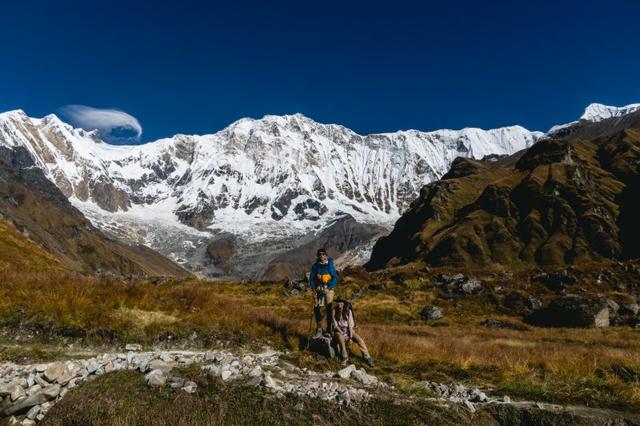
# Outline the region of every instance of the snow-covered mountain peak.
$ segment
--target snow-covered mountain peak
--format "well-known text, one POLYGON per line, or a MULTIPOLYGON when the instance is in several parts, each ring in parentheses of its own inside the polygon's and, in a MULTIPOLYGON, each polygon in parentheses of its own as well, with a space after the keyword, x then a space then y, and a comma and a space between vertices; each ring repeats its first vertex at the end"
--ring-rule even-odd
POLYGON ((564 124, 552 126, 549 130, 546 135, 550 137, 561 135, 567 131, 565 130, 584 122, 599 122, 608 119, 618 117, 622 117, 640 110, 640 103, 631 104, 621 107, 609 106, 598 103, 591 103, 585 110, 578 120, 564 124))
POLYGON ((109 145, 100 140, 97 133, 74 128, 53 115, 31 120, 23 111, 0 114, 0 144, 26 147, 46 174, 72 202, 99 226, 111 232, 124 226, 152 247, 166 254, 185 253, 180 243, 166 238, 167 227, 198 236, 224 231, 251 241, 267 241, 304 236, 321 231, 348 214, 358 222, 390 226, 416 197, 423 185, 443 176, 457 156, 481 158, 489 154, 511 154, 532 145, 542 135, 517 126, 488 130, 476 129, 423 131, 413 130, 362 136, 341 125, 319 123, 301 114, 241 119, 212 135, 179 135, 140 145, 109 145))
POLYGON ((12 110, 0 113, 0 119, 23 119, 28 118, 27 114, 21 109, 15 109, 17 110, 12 110))
POLYGON ((591 103, 585 110, 580 119, 595 122, 601 121, 609 118, 622 116, 630 114, 636 111, 640 110, 640 103, 631 104, 621 107, 608 106, 598 103, 591 103))

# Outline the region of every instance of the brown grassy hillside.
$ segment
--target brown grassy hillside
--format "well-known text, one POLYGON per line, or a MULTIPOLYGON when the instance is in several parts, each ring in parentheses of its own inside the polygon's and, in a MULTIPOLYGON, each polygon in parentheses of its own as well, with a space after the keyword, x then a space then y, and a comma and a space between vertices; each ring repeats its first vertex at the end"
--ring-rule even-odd
POLYGON ((84 272, 93 272, 99 270, 115 271, 122 274, 183 275, 189 274, 177 264, 146 247, 131 247, 109 238, 91 224, 77 209, 73 207, 57 187, 46 178, 41 170, 35 166, 27 151, 23 148, 12 149, 0 146, 0 212, 20 232, 28 234, 30 239, 55 258, 67 269, 84 272))
POLYGON ((397 223, 392 233, 379 241, 374 248, 368 269, 376 269, 418 261, 432 265, 477 266, 500 268, 524 268, 539 265, 563 265, 610 259, 637 257, 640 253, 640 235, 637 218, 640 211, 637 200, 640 195, 640 129, 628 128, 595 139, 543 140, 527 150, 494 162, 483 162, 459 158, 454 162, 450 171, 443 179, 425 186, 419 197, 397 223))

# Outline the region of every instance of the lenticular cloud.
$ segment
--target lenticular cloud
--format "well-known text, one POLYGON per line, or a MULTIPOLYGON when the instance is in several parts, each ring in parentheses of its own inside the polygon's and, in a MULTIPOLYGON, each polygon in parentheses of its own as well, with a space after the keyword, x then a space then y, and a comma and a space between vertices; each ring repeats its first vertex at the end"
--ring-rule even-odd
POLYGON ((100 109, 82 105, 67 105, 60 110, 73 124, 86 130, 92 130, 96 129, 100 131, 102 137, 107 141, 113 143, 124 143, 134 141, 139 141, 142 134, 142 127, 137 119, 128 113, 114 109, 100 109), (122 137, 122 129, 131 135, 122 137))

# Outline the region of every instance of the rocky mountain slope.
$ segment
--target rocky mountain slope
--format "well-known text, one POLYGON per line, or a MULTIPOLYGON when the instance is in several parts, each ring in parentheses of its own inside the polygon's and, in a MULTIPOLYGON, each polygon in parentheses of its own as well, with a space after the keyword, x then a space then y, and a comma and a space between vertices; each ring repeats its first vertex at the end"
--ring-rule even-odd
POLYGON ((375 269, 417 261, 435 265, 479 266, 558 265, 603 259, 636 257, 640 255, 637 200, 640 195, 640 112, 630 108, 627 114, 609 114, 610 118, 593 121, 583 120, 552 131, 549 136, 527 150, 491 163, 459 158, 443 178, 422 188, 420 196, 396 224, 393 232, 375 245, 368 268, 375 269))
POLYGON ((10 229, 7 235, 3 236, 1 246, 15 249, 11 251, 3 250, 7 257, 1 260, 15 267, 20 263, 26 270, 61 269, 86 272, 113 271, 124 274, 187 275, 186 271, 173 262, 144 246, 131 247, 107 237, 92 225, 45 176, 41 169, 35 166, 32 158, 24 147, 11 148, 0 145, 0 215, 8 222, 4 226, 16 228, 20 233, 10 229), (39 247, 45 250, 48 255, 43 254, 39 247), (25 238, 14 238, 20 235, 25 238))
POLYGON ((471 129, 424 132, 413 130, 362 136, 342 126, 321 124, 299 114, 288 116, 266 116, 260 120, 241 119, 216 134, 200 136, 179 135, 138 146, 113 146, 100 141, 97 133, 73 128, 52 115, 39 119, 29 118, 22 110, 0 114, 0 144, 25 147, 47 176, 94 224, 110 234, 132 243, 145 243, 194 271, 211 276, 239 276, 253 279, 276 256, 307 242, 308 237, 322 232, 339 218, 347 214, 360 223, 373 224, 389 228, 415 197, 423 185, 443 175, 457 156, 480 158, 490 154, 510 154, 532 145, 541 135, 518 126, 489 130, 471 129), (236 238, 230 263, 222 268, 215 263, 206 247, 229 234, 236 238))

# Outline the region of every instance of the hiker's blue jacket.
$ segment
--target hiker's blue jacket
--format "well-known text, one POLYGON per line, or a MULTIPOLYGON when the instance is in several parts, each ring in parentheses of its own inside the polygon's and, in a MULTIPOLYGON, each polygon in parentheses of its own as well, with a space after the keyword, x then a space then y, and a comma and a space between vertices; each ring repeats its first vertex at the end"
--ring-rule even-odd
POLYGON ((328 257, 326 265, 317 261, 312 265, 309 281, 312 290, 317 290, 319 286, 321 288, 326 284, 329 290, 333 290, 336 286, 338 282, 338 275, 335 269, 334 263, 332 258, 328 257))

